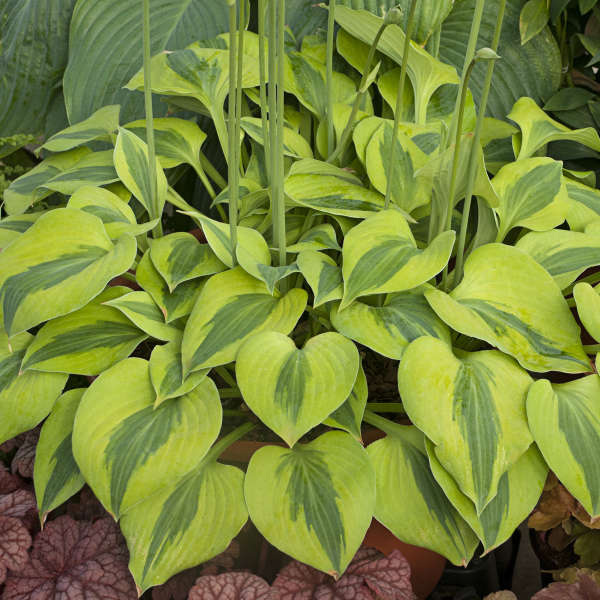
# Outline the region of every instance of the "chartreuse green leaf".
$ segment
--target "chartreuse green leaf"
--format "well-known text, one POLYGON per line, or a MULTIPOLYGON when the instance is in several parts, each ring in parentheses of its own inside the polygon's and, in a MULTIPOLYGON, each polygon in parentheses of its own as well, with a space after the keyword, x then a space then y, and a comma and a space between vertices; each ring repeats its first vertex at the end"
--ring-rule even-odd
POLYGON ((501 168, 492 181, 501 203, 495 209, 499 217, 500 223, 498 241, 502 240, 511 229, 518 226, 537 231, 545 231, 555 227, 564 221, 569 208, 566 190, 562 183, 562 164, 550 158, 540 157, 512 162, 501 168))
POLYGON ((36 450, 34 470, 34 482, 36 498, 41 521, 44 522, 48 513, 62 504, 82 488, 85 482, 75 461, 72 450, 72 435, 74 419, 82 396, 86 389, 80 388, 68 391, 58 398, 49 416, 42 427, 36 450))
POLYGON ((120 127, 116 142, 113 159, 116 171, 121 181, 146 209, 152 218, 160 218, 167 195, 168 184, 159 159, 156 159, 156 196, 152 198, 152 189, 150 179, 148 153, 148 148, 145 142, 129 130, 120 127))
POLYGON ((586 269, 600 264, 600 236, 584 233, 556 229, 544 232, 531 232, 520 239, 516 246, 531 256, 551 274, 560 288, 564 289, 575 281, 586 269))
POLYGON ((576 231, 583 231, 587 225, 596 220, 600 219, 600 191, 576 181, 569 179, 565 179, 566 188, 569 200, 569 208, 567 214, 567 219, 570 229, 576 231))
POLYGON ((489 503, 479 516, 472 502, 460 490, 454 479, 442 466, 436 456, 434 445, 429 440, 425 440, 431 469, 437 481, 443 489, 446 496, 477 535, 483 544, 484 551, 488 552, 497 547, 509 538, 517 527, 526 519, 536 505, 541 495, 547 476, 548 468, 534 443, 501 477, 498 484, 498 493, 489 503))
MULTIPOLYGON (((292 129, 286 126, 283 131, 283 151, 285 155, 295 158, 313 158, 312 150, 309 143, 298 133, 292 129)), ((244 131, 254 140, 264 147, 262 125, 262 121, 260 118, 248 117, 242 117, 240 124, 244 131)))
POLYGON ((575 299, 579 317, 586 330, 595 340, 600 341, 600 289, 597 287, 593 288, 589 283, 581 282, 575 285, 573 289, 573 295, 575 299))
POLYGON ((119 125, 119 119, 120 105, 109 105, 103 107, 96 111, 88 118, 57 133, 49 138, 41 147, 42 148, 52 152, 63 152, 97 139, 106 137, 117 130, 119 125))
POLYGON ((390 208, 370 217, 351 229, 345 238, 343 252, 344 296, 339 310, 342 310, 360 296, 409 290, 423 284, 441 271, 449 260, 455 238, 454 231, 448 231, 438 235, 425 250, 417 248, 416 242, 405 218, 396 210, 390 208))
POLYGON ((23 175, 11 182, 10 186, 4 191, 4 207, 8 215, 18 215, 23 213, 37 202, 51 194, 51 190, 42 186, 58 174, 68 169, 79 161, 82 157, 91 152, 88 148, 78 148, 65 152, 50 156, 23 175))
POLYGON ((521 133, 516 139, 519 160, 533 156, 538 149, 553 141, 570 140, 584 145, 596 151, 600 151, 600 138, 596 130, 590 127, 572 130, 552 118, 538 106, 534 100, 528 97, 521 97, 514 105, 508 117, 520 127, 521 133))
POLYGON ((184 395, 198 386, 207 375, 208 369, 194 372, 184 379, 182 365, 180 344, 171 342, 164 345, 155 347, 152 352, 149 363, 150 378, 156 394, 155 407, 159 405, 166 400, 184 395))
POLYGON ((350 394, 343 404, 329 415, 323 424, 336 428, 341 429, 349 433, 359 441, 362 441, 361 426, 368 397, 368 388, 365 374, 362 365, 360 365, 354 386, 350 394))
POLYGON ((154 408, 155 394, 150 379, 148 362, 138 358, 129 358, 115 365, 101 374, 87 390, 78 409, 73 432, 73 453, 84 477, 106 509, 118 519, 136 504, 193 471, 217 437, 222 423, 222 409, 217 389, 211 379, 205 378, 200 385, 186 395, 165 402, 154 408))
POLYGON ((127 270, 133 262, 136 254, 136 241, 132 236, 124 235, 113 244, 107 235, 101 220, 97 217, 76 209, 60 208, 51 211, 42 216, 24 233, 0 254, 0 296, 4 328, 9 336, 30 328, 44 321, 73 311, 83 306, 102 291, 111 279, 127 270))
POLYGON ((352 172, 329 163, 314 159, 302 159, 292 164, 289 171, 289 175, 311 175, 332 176, 347 182, 360 185, 362 181, 352 172))
POLYGON ((281 333, 273 331, 264 331, 250 337, 240 348, 236 361, 236 378, 246 404, 262 421, 291 447, 308 431, 322 422, 349 397, 356 380, 360 361, 355 344, 338 333, 329 332, 310 338, 303 348, 298 349, 292 339, 281 333))
POLYGON ((366 166, 366 150, 371 139, 375 133, 383 124, 384 120, 379 117, 373 116, 362 119, 354 128, 353 133, 353 140, 357 156, 361 163, 366 166))
POLYGON ((77 191, 70 197, 67 208, 75 208, 99 217, 103 222, 107 233, 113 239, 117 239, 125 233, 136 236, 144 233, 152 229, 158 221, 154 220, 140 225, 137 224, 133 211, 125 201, 115 194, 107 189, 87 185, 77 189, 77 191))
POLYGON ((294 174, 287 177, 285 184, 285 193, 293 203, 325 213, 356 218, 365 218, 383 209, 384 203, 383 197, 378 193, 361 186, 331 175, 303 174, 294 174))
POLYGON ((28 346, 34 337, 26 332, 16 335, 9 340, 4 332, 0 331, 0 413, 3 417, 0 421, 0 443, 32 428, 47 416, 66 383, 67 375, 55 373, 26 372, 21 374, 20 367, 28 346))
POLYGON ((141 330, 154 338, 165 341, 181 341, 182 331, 165 322, 164 315, 154 301, 149 293, 145 291, 134 291, 129 293, 107 301, 104 304, 115 308, 125 315, 129 320, 141 330))
POLYGON ((140 591, 163 583, 176 573, 207 561, 225 550, 247 521, 248 515, 244 500, 244 473, 238 468, 218 463, 212 457, 206 457, 187 475, 175 483, 171 482, 160 488, 156 493, 132 507, 119 522, 126 540, 130 554, 129 568, 140 591))
MULTIPOLYGON (((155 141, 155 152, 163 168, 171 168, 185 163, 200 169, 200 156, 201 148, 207 136, 194 121, 171 117, 153 119, 153 125, 155 141)), ((124 127, 146 143, 146 121, 142 119, 128 123, 124 127)))
POLYGON ((530 376, 510 358, 497 351, 484 351, 465 354, 458 359, 447 344, 436 338, 422 337, 412 342, 403 354, 398 373, 398 385, 404 407, 412 422, 435 444, 435 456, 452 476, 464 494, 472 500, 479 515, 497 493, 499 479, 526 450, 532 442, 525 413, 525 403, 527 391, 532 381, 530 376))
POLYGON ((485 244, 470 254, 465 264, 465 275, 461 283, 449 294, 436 289, 426 290, 425 295, 429 303, 441 319, 453 329, 465 335, 484 340, 516 358, 525 369, 537 372, 554 371, 577 373, 588 372, 591 366, 580 342, 580 331, 556 283, 548 272, 531 257, 519 249, 501 244, 485 244))
POLYGON ((524 44, 537 35, 544 29, 548 22, 550 17, 549 10, 549 3, 545 0, 528 0, 523 6, 521 10, 519 23, 520 29, 521 44, 524 44))
POLYGON ((245 482, 245 497, 251 519, 261 533, 276 547, 298 560, 337 577, 343 573, 360 545, 371 521, 375 504, 375 475, 366 452, 358 442, 345 432, 327 432, 308 444, 298 444, 292 449, 270 446, 261 449, 254 454, 249 464, 245 482))
MULTIPOLYGON (((414 89, 417 123, 425 122, 427 107, 432 96, 439 87, 445 84, 459 84, 459 79, 455 69, 451 66, 438 61, 417 44, 411 41, 407 61, 407 73, 414 89)), ((384 19, 364 10, 357 11, 341 5, 335 12, 335 17, 338 24, 350 34, 366 44, 371 45, 384 19)), ((402 64, 404 41, 404 33, 398 25, 390 25, 385 30, 379 41, 377 49, 398 64, 402 64)))
POLYGON ((546 380, 536 381, 531 387, 527 400, 527 413, 532 434, 550 468, 593 518, 600 515, 600 464, 594 449, 598 448, 600 443, 600 408, 598 401, 600 394, 600 378, 595 374, 563 384, 552 385, 546 380))
POLYGON ((204 279, 195 279, 179 284, 171 294, 169 290, 167 283, 161 276, 154 266, 150 257, 150 251, 146 251, 139 263, 136 270, 136 279, 140 286, 151 295, 163 314, 166 323, 170 323, 191 313, 197 298, 204 284, 204 279))
POLYGON ((31 370, 86 375, 97 375, 119 361, 125 358, 148 336, 115 308, 103 305, 103 303, 122 296, 131 290, 124 287, 109 287, 86 306, 69 314, 49 321, 42 327, 28 347, 21 367, 23 371, 31 370))
POLYGON ((183 232, 176 232, 151 241, 150 255, 153 265, 166 282, 171 293, 182 282, 223 271, 226 267, 217 257, 208 244, 200 244, 193 235, 183 232))
POLYGON ((428 203, 430 196, 430 182, 425 178, 416 176, 416 171, 427 163, 427 155, 412 141, 402 133, 398 132, 397 139, 392 142, 393 128, 392 122, 384 121, 371 137, 366 147, 365 162, 367 173, 372 184, 380 193, 385 194, 387 187, 391 185, 391 199, 398 206, 409 213, 416 208, 428 203), (395 161, 390 183, 388 174, 389 168, 389 159, 393 142, 395 145, 395 161))
MULTIPOLYGON (((329 250, 329 249, 341 251, 341 248, 338 243, 334 227, 331 224, 325 223, 311 228, 298 239, 296 243, 286 247, 286 251, 290 253, 298 253, 307 250, 329 250)), ((0 221, 0 229, 1 229, 3 221, 0 221)))
POLYGON ((333 305, 330 316, 333 327, 344 335, 384 356, 397 360, 401 358, 408 344, 418 337, 425 336, 437 337, 450 346, 450 335, 447 327, 437 316, 426 301, 421 288, 389 295, 382 306, 373 306, 357 300, 341 311, 337 303, 333 305))
POLYGON ((41 212, 29 213, 11 216, 6 217, 0 220, 0 249, 4 248, 28 229, 40 217, 46 212, 41 210, 41 212))
POLYGON ((85 185, 100 186, 118 181, 119 177, 113 163, 113 154, 111 150, 94 152, 85 155, 73 165, 54 176, 40 186, 41 188, 59 192, 65 195, 72 195, 76 190, 85 185))
POLYGON ((369 445, 367 451, 376 476, 377 499, 374 516, 397 537, 404 542, 428 548, 443 555, 453 564, 466 565, 473 555, 478 542, 475 534, 454 508, 433 476, 429 467, 425 446, 425 436, 416 428, 389 423, 385 425, 388 436, 369 445), (403 498, 402 502, 389 501, 395 498, 403 498))
POLYGON ((304 250, 297 256, 297 263, 300 271, 312 289, 314 296, 314 300, 313 305, 315 308, 329 301, 342 298, 343 294, 343 287, 342 272, 340 268, 333 259, 324 253, 313 250, 304 250))
POLYGON ((185 377, 189 372, 229 363, 234 360, 242 343, 252 335, 266 330, 279 332, 286 335, 291 332, 305 309, 308 295, 303 289, 294 288, 282 297, 275 297, 270 294, 265 284, 247 274, 242 268, 237 267, 231 270, 214 275, 208 280, 201 292, 185 327, 182 344, 183 371, 185 377))

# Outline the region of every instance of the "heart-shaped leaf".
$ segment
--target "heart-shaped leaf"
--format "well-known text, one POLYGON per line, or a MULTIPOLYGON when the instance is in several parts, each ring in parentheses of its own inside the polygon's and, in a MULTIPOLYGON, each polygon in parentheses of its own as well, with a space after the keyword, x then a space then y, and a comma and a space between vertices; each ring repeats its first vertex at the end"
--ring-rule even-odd
POLYGON ((587 225, 600 218, 600 191, 594 188, 571 179, 564 179, 569 200, 569 208, 567 214, 567 220, 572 231, 584 231, 587 225))
POLYGON ((520 250, 503 244, 487 244, 476 249, 466 260, 464 279, 449 295, 435 288, 425 291, 426 298, 439 317, 454 330, 469 336, 484 340, 517 359, 526 369, 538 372, 554 370, 565 372, 582 373, 590 370, 589 360, 581 345, 580 331, 557 285, 549 273, 529 256, 520 250))
POLYGON ((343 287, 342 272, 334 260, 324 253, 312 250, 304 250, 297 256, 297 263, 300 271, 312 289, 314 296, 314 300, 313 305, 315 308, 329 301, 342 298, 343 292, 343 287))
POLYGON ((38 218, 42 216, 47 211, 39 211, 41 212, 26 213, 26 214, 10 216, 4 218, 0 220, 0 249, 4 248, 32 226, 38 218))
POLYGON ((285 335, 272 331, 266 331, 250 337, 240 348, 236 362, 236 378, 246 404, 266 425, 286 441, 291 448, 302 435, 323 421, 348 398, 356 381, 359 365, 358 351, 352 342, 340 334, 329 332, 311 338, 301 350, 297 348, 292 340, 285 335))
POLYGON ((47 513, 59 506, 82 488, 85 482, 82 476, 73 456, 71 439, 75 415, 85 388, 77 388, 64 393, 56 402, 50 415, 42 427, 36 450, 34 477, 35 493, 42 522, 45 520, 47 513))
POLYGON ((407 292, 389 295, 382 306, 373 306, 357 300, 340 312, 338 303, 333 305, 330 316, 333 327, 344 335, 384 356, 398 360, 402 357, 405 349, 412 340, 425 335, 436 337, 450 345, 450 338, 448 329, 432 310, 423 295, 423 290, 418 288, 407 292))
POLYGON ((221 427, 222 411, 218 393, 213 381, 206 377, 199 386, 184 396, 164 402, 157 408, 153 408, 156 396, 151 384, 147 360, 131 358, 120 362, 103 373, 94 381, 82 399, 76 418, 73 434, 73 453, 84 476, 98 498, 116 518, 125 513, 137 503, 192 471, 214 442, 221 427))
POLYGON ((576 301, 577 311, 582 323, 587 331, 596 341, 600 340, 600 289, 596 286, 594 289, 590 284, 583 282, 576 284, 573 290, 573 295, 576 301))
POLYGON ((245 497, 251 519, 263 535, 274 545, 287 554, 320 570, 337 576, 343 573, 360 545, 370 523, 375 505, 375 476, 366 452, 357 441, 345 432, 328 432, 308 444, 299 444, 290 450, 273 446, 262 448, 254 454, 248 467, 245 484, 245 497))
POLYGON ((600 409, 597 401, 600 396, 600 378, 595 374, 563 384, 552 385, 546 380, 536 381, 531 387, 527 401, 527 413, 532 434, 547 463, 561 481, 592 517, 600 516, 600 465, 590 448, 597 448, 600 443, 600 409))
POLYGON ((182 344, 184 376, 193 371, 225 364, 234 360, 242 343, 251 335, 266 330, 289 334, 306 308, 307 294, 304 290, 294 288, 281 298, 272 297, 265 284, 248 275, 242 268, 237 268, 212 276, 203 288, 185 327, 182 344))
POLYGON ((128 234, 119 238, 115 244, 111 242, 100 219, 83 211, 66 208, 60 208, 51 211, 41 217, 24 233, 0 254, 0 297, 2 304, 4 329, 10 336, 30 328, 44 321, 70 312, 83 306, 103 290, 111 279, 127 270, 133 262, 136 252, 136 240, 128 234))
POLYGON ((415 427, 400 426, 375 416, 376 421, 386 421, 383 425, 388 436, 369 445, 367 451, 376 475, 377 499, 374 516, 397 537, 404 542, 427 548, 442 554, 455 565, 465 565, 472 557, 478 542, 475 534, 454 508, 433 476, 429 467, 425 447, 425 436, 415 427), (389 499, 403 497, 403 502, 393 502, 389 499))
POLYGON ((452 231, 441 233, 424 251, 418 248, 407 221, 398 211, 391 209, 382 211, 372 216, 350 230, 344 239, 343 257, 344 297, 340 306, 341 311, 358 297, 380 293, 398 292, 414 288, 426 282, 442 270, 449 260, 456 234, 452 231))
POLYGON ((531 377, 510 358, 497 351, 466 353, 458 359, 447 344, 435 338, 423 337, 411 343, 404 353, 398 373, 398 384, 403 404, 412 421, 434 443, 436 457, 455 480, 463 493, 471 499, 479 515, 496 494, 500 478, 530 446, 532 438, 528 428, 525 407, 527 391, 531 383, 531 377))

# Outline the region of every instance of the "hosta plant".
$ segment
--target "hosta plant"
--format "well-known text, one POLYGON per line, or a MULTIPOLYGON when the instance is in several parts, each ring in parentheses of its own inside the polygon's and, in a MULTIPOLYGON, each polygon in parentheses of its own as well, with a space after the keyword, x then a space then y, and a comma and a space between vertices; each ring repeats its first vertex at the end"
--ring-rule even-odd
POLYGON ((120 526, 129 546, 131 571, 142 592, 223 551, 249 518, 271 543, 298 560, 339 578, 354 556, 373 517, 406 542, 436 550, 455 564, 466 564, 476 551, 488 552, 508 538, 538 502, 550 468, 592 517, 600 516, 600 477, 592 449, 600 443, 600 382, 592 360, 600 345, 586 344, 576 314, 591 337, 600 342, 598 281, 600 261, 600 193, 543 151, 554 139, 571 139, 597 150, 600 140, 594 130, 572 131, 554 122, 528 97, 519 98, 505 120, 485 117, 506 3, 475 2, 463 69, 456 69, 411 39, 417 22, 439 40, 437 1, 411 2, 382 16, 330 4, 326 40, 307 35, 298 51, 284 21, 284 1, 258 2, 258 35, 246 30, 248 6, 230 1, 230 33, 150 57, 148 10, 145 14, 145 65, 127 84, 145 94, 146 120, 121 123, 119 106, 109 105, 44 142, 44 160, 6 189, 0 232, 0 308, 3 342, 0 348, 0 442, 43 422, 34 471, 37 502, 43 518, 87 483, 120 526), (213 200, 211 210, 202 212, 174 189, 182 168, 194 172, 213 200), (267 442, 243 469, 218 460, 225 450, 246 435, 267 442), (173 107, 211 117, 206 133, 189 117, 152 118, 152 92, 173 107), (398 397, 388 403, 368 392, 391 363, 398 372, 398 397), (219 142, 228 167, 226 181, 201 150, 208 134, 219 142), (490 47, 477 47, 483 10, 496 11, 490 47), (468 86, 475 65, 486 70, 477 107, 468 86), (174 209, 189 220, 180 232, 162 227, 174 209), (360 442, 369 426, 386 435, 366 448, 360 442), (80 375, 96 378, 84 387, 80 375))

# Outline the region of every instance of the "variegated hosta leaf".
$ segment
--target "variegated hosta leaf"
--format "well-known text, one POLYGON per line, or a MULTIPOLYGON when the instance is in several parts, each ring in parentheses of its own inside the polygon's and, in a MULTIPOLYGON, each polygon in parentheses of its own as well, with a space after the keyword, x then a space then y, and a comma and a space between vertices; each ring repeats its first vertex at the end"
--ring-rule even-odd
POLYGON ((20 215, 9 216, 0 220, 0 250, 3 249, 16 239, 23 233, 29 229, 37 219, 47 212, 45 210, 40 212, 28 213, 20 215))
POLYGON ((362 180, 352 172, 321 160, 311 159, 302 159, 292 164, 289 171, 289 175, 309 175, 332 176, 347 182, 360 185, 362 180))
POLYGON ((262 448, 254 454, 249 464, 245 482, 245 497, 251 519, 261 533, 274 545, 287 554, 324 572, 337 576, 343 573, 360 545, 371 521, 375 504, 375 475, 366 452, 358 442, 345 432, 327 432, 308 444, 299 444, 290 450, 273 446, 262 448))
POLYGON ((585 233, 562 230, 557 230, 542 232, 531 232, 520 239, 516 246, 531 256, 550 273, 560 288, 564 289, 574 282, 585 270, 591 267, 600 265, 600 236, 585 233))
POLYGON ((596 451, 600 446, 600 378, 595 374, 568 383, 552 385, 546 380, 536 381, 531 387, 527 400, 527 413, 531 430, 534 438, 550 468, 593 518, 600 515, 600 465, 596 451))
POLYGON ((120 128, 117 138, 113 158, 116 171, 121 181, 146 209, 152 218, 160 218, 167 196, 168 184, 161 165, 160 161, 156 158, 156 193, 153 198, 149 169, 148 148, 146 143, 128 129, 120 128))
POLYGON ((357 300, 340 312, 338 303, 333 305, 330 316, 331 322, 335 329, 344 335, 386 357, 399 360, 410 342, 421 336, 430 336, 439 338, 450 346, 450 335, 447 327, 435 314, 424 297, 422 288, 406 292, 390 295, 382 306, 373 306, 357 300))
MULTIPOLYGON (((295 158, 313 158, 312 150, 309 143, 298 133, 286 126, 283 131, 283 151, 285 155, 295 158)), ((262 146, 264 145, 262 126, 262 121, 260 118, 248 117, 241 118, 241 126, 248 135, 262 146)))
POLYGON ((431 279, 443 269, 450 257, 456 234, 452 231, 445 232, 436 237, 425 250, 418 249, 413 235, 405 218, 397 210, 389 209, 372 216, 350 230, 344 239, 343 258, 344 295, 340 308, 342 310, 358 297, 372 294, 396 292, 412 289, 431 279))
POLYGON ((451 475, 465 495, 470 497, 479 515, 497 492, 499 479, 531 445, 532 438, 528 428, 525 407, 527 391, 532 381, 530 376, 510 358, 498 351, 486 351, 466 353, 458 359, 447 344, 435 338, 423 337, 411 343, 406 350, 399 367, 398 384, 404 407, 411 420, 434 443, 436 457, 451 475))
POLYGON ((103 290, 111 279, 127 270, 133 262, 136 254, 136 240, 128 235, 121 236, 114 245, 108 236, 100 219, 83 211, 67 208, 59 208, 51 211, 42 216, 24 233, 0 254, 0 296, 2 307, 4 329, 10 336, 30 328, 44 321, 73 311, 83 306, 103 290))
POLYGON ((124 514, 136 504, 191 472, 206 453, 218 435, 222 420, 222 409, 217 389, 211 379, 205 378, 198 387, 182 397, 166 401, 154 408, 155 393, 150 380, 148 362, 138 358, 129 358, 108 369, 94 381, 82 399, 77 415, 73 432, 73 453, 83 475, 102 504, 117 518, 124 514))
POLYGON ((212 274, 225 270, 226 266, 218 259, 208 244, 200 244, 193 235, 183 232, 176 232, 155 240, 151 241, 150 257, 155 268, 166 282, 171 293, 181 282, 212 274))
POLYGON ((296 288, 289 291, 284 297, 278 298, 270 294, 265 284, 250 276, 240 266, 236 268, 213 276, 208 280, 198 298, 185 328, 182 343, 183 368, 184 376, 194 371, 228 363, 234 360, 242 343, 250 336, 265 330, 279 332, 286 335, 291 332, 305 309, 307 300, 307 291, 296 288))
POLYGON ((521 136, 517 138, 518 160, 533 156, 538 149, 552 141, 569 140, 582 144, 596 151, 600 151, 600 138, 596 130, 590 127, 572 130, 548 116, 536 103, 532 98, 522 97, 514 105, 512 111, 508 114, 508 118, 517 123, 521 130, 521 136))
POLYGON ((369 445, 367 451, 376 474, 377 499, 374 516, 397 537, 404 542, 427 548, 443 555, 455 565, 466 565, 474 554, 478 541, 475 534, 454 508, 433 476, 429 467, 425 446, 425 436, 417 428, 391 424, 386 426, 386 437, 369 445), (401 498, 401 502, 393 501, 401 498))
POLYGON ((164 316, 160 309, 155 303, 149 293, 144 291, 135 291, 105 302, 104 304, 116 308, 122 313, 135 325, 141 330, 154 338, 165 341, 180 341, 182 336, 181 330, 165 322, 164 316))
POLYGON ((466 260, 464 280, 449 294, 436 289, 426 290, 425 295, 429 303, 441 319, 453 329, 465 335, 484 340, 503 351, 513 356, 528 370, 542 372, 551 370, 576 373, 586 372, 590 370, 589 360, 582 347, 580 339, 580 331, 556 283, 548 272, 525 253, 513 247, 501 244, 485 244, 474 251, 466 260))
POLYGON ((4 207, 8 215, 15 215, 22 214, 36 202, 51 194, 52 191, 42 186, 58 174, 66 170, 75 164, 84 156, 90 153, 89 149, 84 147, 53 155, 47 158, 23 175, 11 182, 10 186, 3 193, 4 207))
POLYGON ((0 331, 0 413, 2 417, 0 421, 0 444, 9 439, 32 428, 47 416, 66 383, 67 375, 58 373, 25 372, 21 373, 20 367, 28 346, 34 337, 26 332, 16 335, 9 340, 6 335, 0 331))
MULTIPOLYGON (((329 249, 341 251, 341 247, 338 245, 335 229, 331 224, 325 223, 314 227, 310 229, 300 237, 296 243, 286 248, 287 252, 292 253, 301 252, 305 250, 327 250, 329 249)), ((0 224, 1 229, 3 220, 0 224)))
POLYGON ((356 184, 341 179, 335 176, 325 175, 296 174, 287 177, 285 184, 285 194, 296 204, 324 213, 356 218, 365 218, 382 209, 384 205, 383 197, 378 193, 356 184))
POLYGON ((501 477, 498 484, 498 492, 479 516, 474 505, 460 490, 454 479, 442 466, 436 456, 434 445, 427 439, 426 444, 431 470, 447 497, 481 540, 485 552, 489 552, 507 540, 532 511, 541 496, 549 470, 534 443, 501 477))
MULTIPOLYGON (((369 143, 373 136, 381 127, 384 121, 382 118, 373 116, 361 120, 355 127, 353 131, 353 140, 357 156, 361 163, 366 166, 366 151, 369 143)), ((338 47, 339 45, 339 36, 338 38, 338 47)))
POLYGON ((85 185, 100 186, 118 181, 119 177, 113 163, 113 154, 111 150, 88 153, 73 165, 59 173, 41 185, 41 190, 45 189, 59 192, 65 195, 72 195, 76 190, 85 185))
MULTIPOLYGON (((153 119, 153 126, 155 142, 155 152, 163 168, 171 168, 185 163, 200 169, 200 156, 201 148, 207 136, 194 121, 171 117, 153 119)), ((146 121, 142 119, 128 123, 124 127, 146 143, 146 121)))
POLYGON ((90 117, 55 134, 40 147, 52 152, 63 152, 97 139, 107 137, 111 133, 116 131, 119 125, 119 119, 120 105, 109 105, 101 108, 93 113, 90 117))
POLYGON ((310 286, 314 294, 314 300, 313 305, 315 308, 329 301, 342 298, 343 294, 343 285, 342 272, 340 268, 333 259, 324 253, 312 250, 305 250, 300 252, 297 258, 297 263, 300 271, 310 286))
POLYGON ((167 282, 163 279, 154 266, 150 257, 150 251, 146 251, 139 263, 136 270, 136 279, 140 286, 151 295, 163 314, 166 323, 170 323, 180 318, 190 314, 204 283, 204 279, 196 279, 184 282, 178 285, 173 292, 169 292, 167 282))
POLYGON ((167 484, 151 496, 132 507, 121 519, 120 526, 127 541, 130 554, 129 568, 141 593, 148 588, 163 583, 176 573, 204 562, 223 552, 246 523, 248 515, 244 500, 244 473, 238 468, 216 462, 207 456, 187 475, 175 483, 167 484))
POLYGON ((51 320, 40 329, 27 349, 21 368, 24 371, 30 370, 87 375, 97 375, 119 361, 125 358, 148 336, 115 308, 103 305, 107 301, 121 297, 131 290, 125 287, 109 287, 83 308, 61 317, 51 320))
POLYGON ((184 395, 198 386, 207 375, 208 369, 194 372, 184 379, 181 358, 181 349, 180 344, 173 342, 164 345, 155 347, 152 352, 149 363, 149 370, 151 382, 156 393, 155 407, 159 405, 166 400, 184 395))
POLYGON ((570 179, 564 179, 569 200, 569 208, 567 214, 567 219, 570 229, 574 231, 583 231, 587 225, 600 219, 600 190, 591 187, 570 179))
POLYGON ((573 295, 575 299, 579 317, 586 330, 595 340, 600 341, 600 288, 594 288, 589 284, 585 282, 579 282, 573 289, 573 295))
POLYGON ((562 184, 562 164, 548 157, 528 159, 510 163, 502 168, 493 179, 493 185, 500 199, 500 204, 496 209, 500 222, 500 229, 497 240, 501 241, 511 229, 518 226, 537 231, 550 230, 564 221, 569 207, 565 188, 562 184))
POLYGON ((368 387, 366 377, 362 365, 359 365, 358 373, 352 390, 349 396, 341 406, 331 413, 323 424, 346 431, 355 437, 358 441, 362 441, 361 426, 368 397, 368 387))
POLYGON ((86 388, 77 388, 64 393, 56 402, 50 415, 44 423, 36 449, 34 472, 34 484, 40 518, 43 522, 49 512, 62 504, 82 488, 85 482, 74 459, 72 451, 72 435, 74 419, 82 396, 86 388))
POLYGON ((360 360, 355 344, 338 333, 328 332, 311 338, 302 349, 298 349, 293 340, 283 334, 272 331, 266 331, 252 336, 241 347, 236 358, 236 377, 240 390, 247 405, 262 421, 291 447, 308 431, 322 422, 348 398, 356 381, 360 360))
POLYGON ((385 194, 388 186, 391 185, 391 200, 398 206, 409 213, 418 207, 428 203, 430 198, 430 182, 425 178, 416 176, 416 171, 425 165, 428 157, 406 136, 399 131, 395 141, 394 162, 392 168, 391 183, 388 176, 390 170, 389 157, 392 150, 392 141, 393 127, 392 122, 383 121, 379 128, 373 133, 366 147, 365 160, 365 166, 370 180, 373 185, 380 193, 385 194))

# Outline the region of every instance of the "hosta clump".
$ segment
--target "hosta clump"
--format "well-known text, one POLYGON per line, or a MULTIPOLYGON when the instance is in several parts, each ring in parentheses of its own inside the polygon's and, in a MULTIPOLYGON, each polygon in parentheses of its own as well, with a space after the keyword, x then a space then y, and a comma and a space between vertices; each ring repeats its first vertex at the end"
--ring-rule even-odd
POLYGON ((224 551, 249 518, 272 544, 317 570, 339 577, 346 571, 373 517, 406 542, 434 549, 456 564, 468 563, 480 542, 487 553, 507 539, 538 502, 550 467, 593 518, 600 514, 600 479, 591 449, 600 443, 600 385, 591 358, 600 345, 585 345, 572 309, 599 343, 597 268, 600 264, 600 196, 587 175, 565 170, 560 162, 540 154, 550 141, 570 139, 600 148, 598 135, 562 129, 528 98, 519 98, 508 116, 515 125, 485 116, 485 93, 477 110, 467 86, 474 62, 487 61, 490 75, 498 47, 476 53, 472 43, 461 73, 412 42, 399 26, 370 13, 336 6, 338 65, 344 60, 361 73, 331 71, 333 44, 306 37, 299 51, 285 39, 275 2, 261 4, 260 35, 270 19, 268 43, 237 24, 233 2, 231 34, 152 57, 127 85, 211 116, 228 168, 228 182, 201 151, 207 135, 193 120, 174 117, 120 123, 118 106, 105 107, 47 141, 48 157, 7 189, 0 229, 0 314, 2 318, 0 357, 0 442, 43 422, 34 471, 37 502, 43 518, 87 483, 123 531, 130 550, 129 569, 143 591, 224 551), (361 354, 370 362, 398 361, 399 402, 383 403, 371 396, 361 354), (261 439, 271 443, 254 454, 246 470, 218 459, 226 449, 258 425, 261 439), (213 202, 204 212, 173 188, 178 171, 193 170, 213 202), (202 228, 198 238, 185 231, 162 232, 164 206, 184 214, 185 229, 202 228), (386 434, 365 449, 361 444, 365 423, 386 434), (405 412, 411 426, 381 415, 405 412), (78 375, 98 376, 88 387, 78 375))

